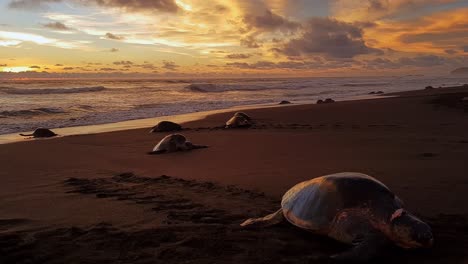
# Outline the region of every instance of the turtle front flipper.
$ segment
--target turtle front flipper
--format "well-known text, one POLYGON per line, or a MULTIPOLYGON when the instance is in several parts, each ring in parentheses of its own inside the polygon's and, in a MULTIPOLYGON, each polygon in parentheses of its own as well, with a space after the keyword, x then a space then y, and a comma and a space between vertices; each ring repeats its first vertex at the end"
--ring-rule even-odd
POLYGON ((245 220, 243 223, 239 224, 243 227, 266 227, 278 224, 284 221, 285 217, 284 219, 283 211, 284 210, 280 209, 274 213, 268 215, 264 217, 258 218, 252 218, 245 220))
POLYGON ((376 257, 388 243, 388 239, 384 235, 380 233, 372 233, 365 237, 364 237, 362 241, 356 243, 354 247, 347 251, 337 254, 330 256, 332 260, 340 262, 366 262, 376 257))

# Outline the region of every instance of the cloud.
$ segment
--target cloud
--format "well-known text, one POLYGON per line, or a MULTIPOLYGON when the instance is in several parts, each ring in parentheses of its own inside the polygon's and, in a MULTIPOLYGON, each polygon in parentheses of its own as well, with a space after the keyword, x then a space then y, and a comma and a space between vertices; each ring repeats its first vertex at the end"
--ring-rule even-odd
POLYGON ((240 39, 240 45, 245 47, 252 48, 259 48, 263 45, 257 41, 254 36, 250 35, 247 36, 240 39))
POLYGON ((363 62, 366 68, 373 69, 400 69, 404 67, 427 68, 435 67, 440 66, 448 66, 452 67, 462 65, 467 62, 467 58, 457 58, 453 59, 435 55, 427 54, 423 55, 419 55, 411 57, 403 57, 396 59, 392 60, 387 58, 377 58, 370 60, 364 60, 363 62))
POLYGON ((98 70, 103 71, 115 71, 117 70, 113 68, 103 67, 105 68, 101 68, 98 70))
POLYGON ((34 69, 39 69, 42 67, 35 65, 34 66, 30 66, 29 68, 34 69))
POLYGON ((7 67, 9 65, 5 64, 0 64, 0 67, 7 67))
POLYGON ((358 1, 342 0, 333 0, 331 4, 331 8, 333 11, 333 17, 339 18, 348 21, 373 21, 379 19, 388 19, 396 16, 407 15, 411 15, 423 8, 428 8, 456 2, 458 0, 362 0, 358 1))
POLYGON ((163 61, 163 65, 162 68, 164 68, 168 70, 174 71, 179 67, 181 67, 174 62, 172 61, 163 61))
POLYGON ((279 47, 275 50, 288 56, 297 56, 319 54, 323 54, 329 57, 336 58, 352 58, 359 55, 374 53, 379 53, 379 50, 369 47, 364 40, 362 29, 353 24, 327 18, 312 18, 303 26, 304 30, 302 34, 299 38, 292 39, 282 46, 279 47))
POLYGON ((120 50, 116 48, 112 48, 108 51, 113 52, 117 52, 120 50))
POLYGON ((59 67, 63 66, 63 64, 55 64, 55 66, 59 67))
POLYGON ((179 7, 174 0, 91 0, 100 6, 109 7, 121 8, 127 11, 160 11, 174 13, 178 11, 179 7))
POLYGON ((467 46, 463 46, 462 49, 466 54, 468 51, 468 44, 467 46))
POLYGON ((452 55, 458 53, 456 50, 451 49, 448 49, 444 50, 444 52, 450 55, 452 55))
POLYGON ((147 62, 143 64, 136 65, 134 66, 139 67, 145 69, 149 69, 153 70, 158 68, 151 63, 147 63, 147 62))
POLYGON ((243 23, 247 26, 248 30, 256 29, 263 31, 268 31, 281 30, 287 32, 294 31, 301 26, 296 22, 290 21, 285 18, 281 16, 276 14, 269 10, 265 10, 265 12, 261 15, 246 15, 243 19, 243 23))
POLYGON ((130 61, 117 61, 112 63, 115 65, 133 65, 134 63, 130 61))
POLYGON ((14 46, 20 44, 24 42, 31 42, 39 45, 52 46, 67 49, 72 49, 77 48, 82 46, 82 42, 72 41, 60 40, 52 38, 45 37, 41 35, 28 33, 4 31, 0 31, 0 46, 14 46))
POLYGON ((74 70, 74 67, 64 67, 63 70, 69 71, 70 70, 74 70))
POLYGON ((9 8, 18 9, 26 9, 30 10, 41 9, 46 8, 48 3, 58 3, 63 1, 61 0, 13 0, 9 2, 8 6, 9 8))
POLYGON ((247 59, 253 56, 252 54, 231 54, 224 56, 229 59, 247 59))
MULTIPOLYGON (((74 1, 85 5, 91 3, 93 3, 103 7, 120 8, 126 11, 135 12, 158 11, 176 13, 179 9, 179 7, 174 0, 76 0, 74 1)), ((58 3, 63 1, 61 0, 11 0, 8 6, 9 8, 26 9, 40 9, 46 7, 48 3, 58 3)))
POLYGON ((43 27, 55 30, 63 31, 67 31, 72 30, 72 29, 68 27, 64 24, 60 22, 50 22, 52 23, 43 24, 43 27))
POLYGON ((106 33, 105 36, 107 39, 118 40, 124 40, 125 38, 121 36, 116 35, 111 33, 106 33))

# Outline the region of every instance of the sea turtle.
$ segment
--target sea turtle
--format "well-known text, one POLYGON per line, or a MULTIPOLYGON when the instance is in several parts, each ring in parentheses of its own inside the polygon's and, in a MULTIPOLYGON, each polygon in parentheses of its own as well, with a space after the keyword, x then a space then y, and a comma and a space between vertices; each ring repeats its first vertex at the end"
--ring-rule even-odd
POLYGON ((252 124, 250 117, 246 118, 243 114, 244 113, 236 113, 233 117, 226 122, 226 128, 241 128, 250 127, 252 124))
POLYGON ((279 104, 282 105, 287 104, 291 104, 291 102, 286 100, 281 101, 279 104))
POLYGON ((35 138, 45 138, 57 136, 57 134, 50 130, 46 128, 38 128, 31 134, 19 134, 22 136, 31 136, 35 138))
POLYGON ((154 150, 148 153, 149 154, 160 154, 178 151, 185 151, 195 149, 203 148, 207 148, 207 146, 197 145, 192 144, 191 142, 186 140, 185 136, 184 136, 180 134, 172 134, 163 138, 153 149, 154 150))
POLYGON ((430 247, 433 243, 433 237, 431 227, 403 208, 403 202, 382 183, 370 176, 359 173, 345 172, 320 177, 297 184, 286 192, 282 198, 281 207, 278 211, 262 218, 251 218, 242 223, 241 226, 268 226, 279 223, 285 219, 294 225, 317 234, 324 235, 344 243, 355 245, 349 250, 329 257, 333 260, 366 261, 377 255, 382 247, 389 243, 393 243, 404 248, 411 248, 430 247))
POLYGON ((151 129, 150 133, 159 132, 165 132, 180 131, 182 128, 182 126, 176 123, 169 121, 161 121, 155 126, 151 129))
POLYGON ((233 115, 236 116, 241 116, 245 118, 246 120, 251 121, 252 121, 252 118, 250 116, 243 112, 237 112, 233 115))

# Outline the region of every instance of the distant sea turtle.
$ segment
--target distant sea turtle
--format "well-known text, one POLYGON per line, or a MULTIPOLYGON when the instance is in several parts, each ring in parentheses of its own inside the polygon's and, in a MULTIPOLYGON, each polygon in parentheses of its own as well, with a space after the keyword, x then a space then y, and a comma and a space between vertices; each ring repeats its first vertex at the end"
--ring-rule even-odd
POLYGON ((280 105, 287 104, 291 104, 291 102, 286 100, 284 100, 279 103, 280 105))
POLYGON ((185 136, 184 136, 180 134, 172 134, 163 138, 153 149, 154 150, 148 153, 149 154, 160 154, 179 151, 185 151, 195 149, 203 148, 207 148, 207 146, 197 145, 192 144, 191 142, 186 140, 185 136))
POLYGON ((252 125, 251 118, 245 114, 240 112, 238 112, 230 119, 226 122, 226 128, 242 128, 249 127, 252 125))
POLYGON ((182 126, 176 123, 169 121, 161 121, 155 126, 151 129, 150 133, 159 132, 165 132, 180 131, 182 128, 182 126))
POLYGON ((377 255, 382 247, 389 243, 393 243, 404 248, 432 247, 433 239, 431 228, 415 216, 403 209, 403 202, 383 184, 370 176, 359 173, 346 172, 323 176, 297 184, 285 193, 282 199, 281 209, 274 213, 261 218, 254 218, 246 220, 241 226, 270 226, 281 222, 285 219, 297 227, 322 235, 325 235, 342 242, 354 245, 352 249, 329 257, 334 260, 366 261, 377 255))
POLYGON ((31 134, 19 134, 22 136, 31 136, 35 138, 45 138, 57 136, 57 134, 50 130, 45 128, 38 128, 31 134))
POLYGON ((248 120, 248 121, 252 121, 252 118, 250 116, 243 112, 237 112, 233 115, 236 116, 241 116, 248 120))

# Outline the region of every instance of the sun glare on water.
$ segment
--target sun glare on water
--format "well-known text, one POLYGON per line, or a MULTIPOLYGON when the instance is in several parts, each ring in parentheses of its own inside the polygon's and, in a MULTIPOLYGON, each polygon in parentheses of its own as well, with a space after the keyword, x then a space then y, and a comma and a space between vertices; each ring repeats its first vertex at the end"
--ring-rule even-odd
POLYGON ((30 68, 28 67, 4 67, 2 71, 5 72, 11 72, 15 73, 24 72, 30 71, 30 68))

